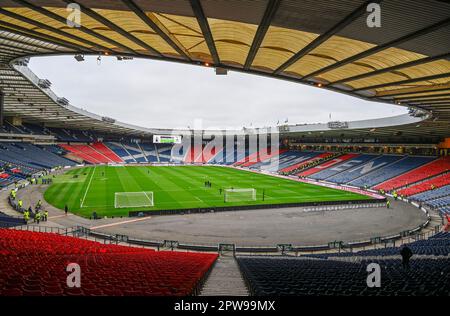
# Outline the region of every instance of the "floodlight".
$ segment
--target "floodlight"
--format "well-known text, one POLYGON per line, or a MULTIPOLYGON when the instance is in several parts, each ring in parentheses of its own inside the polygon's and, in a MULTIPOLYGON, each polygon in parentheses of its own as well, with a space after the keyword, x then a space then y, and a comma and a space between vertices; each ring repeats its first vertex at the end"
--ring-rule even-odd
POLYGON ((78 54, 73 57, 79 62, 81 62, 85 60, 84 55, 80 54, 78 54))

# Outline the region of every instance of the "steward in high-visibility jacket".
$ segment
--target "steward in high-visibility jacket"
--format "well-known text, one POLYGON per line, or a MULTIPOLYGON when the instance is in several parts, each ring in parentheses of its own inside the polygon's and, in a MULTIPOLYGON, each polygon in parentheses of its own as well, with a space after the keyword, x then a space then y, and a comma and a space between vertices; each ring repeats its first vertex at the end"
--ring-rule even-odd
POLYGON ((48 210, 44 211, 43 217, 43 221, 47 221, 48 219, 48 211, 46 211, 48 210))
POLYGON ((28 211, 25 211, 23 214, 25 222, 27 222, 28 223, 30 215, 28 211))
POLYGON ((35 219, 38 224, 39 224, 39 223, 41 219, 41 213, 39 212, 38 211, 35 215, 35 219))
POLYGON ((19 200, 17 205, 18 205, 19 208, 22 208, 23 204, 23 201, 21 200, 19 200))

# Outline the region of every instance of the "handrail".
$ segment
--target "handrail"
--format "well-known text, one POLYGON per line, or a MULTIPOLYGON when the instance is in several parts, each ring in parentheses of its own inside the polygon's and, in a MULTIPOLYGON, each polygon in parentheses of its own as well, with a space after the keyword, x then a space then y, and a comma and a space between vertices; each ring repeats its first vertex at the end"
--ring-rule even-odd
MULTIPOLYGON (((84 237, 89 238, 89 237, 101 240, 105 243, 107 242, 117 244, 126 240, 127 244, 151 247, 159 249, 165 245, 165 241, 155 241, 131 238, 125 235, 121 235, 119 239, 117 235, 111 235, 98 232, 94 232, 87 228, 82 226, 78 226, 63 228, 50 226, 28 225, 23 225, 12 227, 5 227, 0 224, 0 229, 9 229, 24 230, 36 232, 51 233, 56 233, 62 235, 70 235, 81 238, 84 237)), ((424 233, 417 233, 429 223, 428 219, 427 222, 413 229, 403 232, 407 235, 402 237, 402 233, 395 235, 377 237, 381 242, 385 244, 390 241, 394 241, 406 236, 409 239, 420 240, 429 237, 441 229, 441 225, 435 226, 434 233, 431 231, 424 233)), ((178 243, 178 241, 170 241, 172 246, 171 249, 177 248, 178 249, 199 251, 212 252, 218 252, 220 248, 216 245, 209 245, 190 243, 178 243)), ((279 252, 279 247, 275 246, 236 246, 234 251, 244 253, 274 253, 279 252)), ((290 247, 292 252, 308 252, 332 250, 328 244, 324 245, 294 246, 290 247)), ((352 253, 354 247, 369 245, 374 245, 371 241, 366 239, 347 242, 338 248, 340 249, 350 249, 352 253)))

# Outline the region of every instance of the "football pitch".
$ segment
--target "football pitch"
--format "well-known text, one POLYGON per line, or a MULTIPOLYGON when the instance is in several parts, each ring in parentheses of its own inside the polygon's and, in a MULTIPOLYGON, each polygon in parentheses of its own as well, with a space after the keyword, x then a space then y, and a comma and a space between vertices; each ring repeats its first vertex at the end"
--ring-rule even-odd
POLYGON ((94 211, 100 216, 127 216, 129 211, 162 210, 250 205, 334 201, 364 200, 370 198, 366 196, 350 192, 333 189, 247 171, 217 166, 94 166, 77 169, 73 169, 55 178, 52 185, 47 189, 44 195, 47 202, 60 209, 67 205, 70 212, 87 217, 91 216, 94 211), (116 208, 117 204, 116 194, 121 192, 150 192, 153 206, 116 208), (245 194, 228 199, 223 195, 231 189, 237 190, 242 189, 254 189, 255 195, 245 194), (211 186, 204 186, 207 181, 211 182, 211 186))

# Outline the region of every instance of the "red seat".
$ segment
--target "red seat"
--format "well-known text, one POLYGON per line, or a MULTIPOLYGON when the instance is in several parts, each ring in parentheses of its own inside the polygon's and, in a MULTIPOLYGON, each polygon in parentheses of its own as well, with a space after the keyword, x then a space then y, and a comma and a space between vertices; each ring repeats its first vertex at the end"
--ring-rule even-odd
POLYGON ((374 187, 374 189, 378 190, 382 189, 388 191, 412 184, 413 183, 438 175, 449 170, 450 170, 450 157, 442 157, 422 166, 389 180, 382 183, 374 187))
POLYGON ((156 251, 147 249, 114 245, 106 245, 92 241, 54 234, 0 229, 0 249, 5 255, 0 256, 0 295, 68 295, 72 296, 87 295, 91 296, 108 295, 188 295, 192 294, 198 283, 217 258, 217 254, 192 253, 156 251), (68 273, 64 271, 68 264, 73 262, 79 263, 82 273, 81 288, 69 288, 65 285, 68 273))

